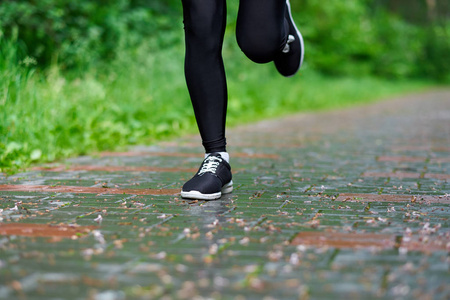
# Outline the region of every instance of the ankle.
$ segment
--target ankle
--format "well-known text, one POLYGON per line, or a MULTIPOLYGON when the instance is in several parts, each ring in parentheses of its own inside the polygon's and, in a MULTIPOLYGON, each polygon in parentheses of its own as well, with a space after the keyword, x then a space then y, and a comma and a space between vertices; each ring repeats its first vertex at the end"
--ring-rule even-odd
MULTIPOLYGON (((228 152, 216 152, 219 153, 224 160, 228 163, 229 163, 230 159, 229 154, 228 152)), ((212 153, 205 153, 205 158, 209 155, 212 153)))

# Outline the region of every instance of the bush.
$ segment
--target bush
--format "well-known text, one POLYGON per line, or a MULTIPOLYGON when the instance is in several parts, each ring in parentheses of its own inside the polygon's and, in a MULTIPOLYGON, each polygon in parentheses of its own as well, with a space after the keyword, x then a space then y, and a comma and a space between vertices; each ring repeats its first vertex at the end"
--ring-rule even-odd
POLYGON ((433 79, 443 82, 450 82, 450 21, 445 22, 447 23, 434 25, 426 29, 424 33, 425 35, 422 55, 419 59, 418 63, 420 67, 420 71, 417 75, 422 77, 427 76, 433 79))
POLYGON ((348 1, 330 0, 325 3, 319 0, 303 0, 297 2, 293 2, 298 23, 305 40, 306 49, 305 60, 307 66, 329 75, 343 75, 358 76, 372 74, 387 78, 411 78, 418 77, 449 82, 450 72, 449 62, 450 48, 450 22, 446 19, 434 21, 422 22, 426 17, 426 11, 421 11, 425 16, 420 18, 420 23, 410 23, 411 16, 396 14, 388 10, 386 4, 375 3, 365 0, 348 1))
MULTIPOLYGON (((331 0, 325 2, 318 0, 291 1, 296 19, 304 37, 306 46, 305 67, 309 67, 328 75, 345 75, 358 76, 370 74, 391 78, 424 77, 443 81, 448 80, 450 69, 448 65, 450 48, 449 22, 444 18, 436 19, 435 23, 429 21, 423 8, 423 3, 414 2, 419 9, 414 10, 414 19, 407 15, 405 10, 394 9, 389 1, 374 2, 366 0, 355 0, 351 1, 331 0)), ((104 0, 94 1, 82 0, 78 1, 58 0, 3 0, 0 5, 0 35, 19 42, 22 53, 35 59, 40 67, 46 67, 57 63, 61 69, 78 69, 82 71, 91 65, 101 62, 109 63, 118 57, 124 50, 137 48, 144 43, 150 43, 151 47, 150 53, 160 51, 175 46, 182 47, 182 20, 181 4, 179 0, 104 0)), ((228 13, 229 29, 233 29, 239 1, 228 1, 228 13)), ((236 42, 228 34, 225 45, 236 42)))
POLYGON ((163 36, 165 31, 173 29, 174 25, 169 20, 176 11, 171 4, 176 0, 155 3, 151 1, 145 2, 126 0, 76 1, 58 0, 42 0, 38 1, 26 0, 4 0, 0 5, 0 34, 9 39, 17 32, 19 41, 23 41, 26 46, 27 54, 35 58, 40 66, 48 66, 52 63, 58 63, 62 68, 84 67, 100 59, 108 60, 114 57, 120 49, 134 47, 142 42, 142 38, 156 33, 163 36))
POLYGON ((382 77, 393 78, 398 78, 411 77, 420 73, 420 64, 418 64, 423 48, 424 30, 421 28, 408 23, 402 20, 397 16, 389 14, 384 11, 378 11, 373 21, 375 30, 376 41, 377 52, 372 62, 372 73, 382 77))
MULTIPOLYGON (((0 21, 3 34, 0 38, 0 171, 20 169, 32 162, 52 161, 58 158, 112 149, 131 144, 144 143, 195 130, 196 126, 183 75, 183 53, 181 11, 179 0, 151 1, 144 0, 96 1, 70 3, 62 0, 44 0, 32 5, 32 0, 10 1, 0 3, 0 21)), ((412 51, 410 61, 403 61, 400 47, 408 46, 409 38, 401 42, 389 30, 391 21, 409 36, 421 31, 388 14, 382 17, 388 20, 378 23, 362 1, 343 2, 332 0, 325 6, 315 0, 305 0, 304 7, 295 2, 296 16, 306 41, 306 64, 299 77, 287 80, 278 75, 272 65, 258 66, 247 60, 237 47, 233 32, 236 17, 238 1, 229 1, 229 19, 224 50, 229 86, 229 125, 306 109, 332 108, 344 104, 357 103, 419 87, 410 82, 388 81, 359 75, 375 72, 381 76, 411 76, 411 72, 445 72, 445 64, 441 62, 440 66, 414 65, 418 55, 432 63, 439 63, 439 56, 444 56, 448 42, 439 40, 448 32, 435 31, 432 35, 417 35, 419 50, 412 51), (336 75, 354 75, 340 78, 323 77, 320 73, 336 75), (429 37, 428 51, 423 51, 422 40, 429 37)))
POLYGON ((306 45, 306 53, 305 60, 315 69, 317 69, 326 74, 335 75, 350 74, 355 75, 368 74, 371 70, 371 63, 378 53, 377 41, 373 21, 370 17, 366 1, 350 1, 330 0, 325 3, 319 0, 303 0, 295 7, 299 10, 298 18, 301 31, 304 36, 306 45))

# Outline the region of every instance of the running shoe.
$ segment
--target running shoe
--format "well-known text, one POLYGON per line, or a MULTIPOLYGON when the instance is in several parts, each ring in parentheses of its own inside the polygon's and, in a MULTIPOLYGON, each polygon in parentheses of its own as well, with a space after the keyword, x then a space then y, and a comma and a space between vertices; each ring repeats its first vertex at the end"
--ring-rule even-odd
POLYGON ((279 55, 275 58, 274 62, 277 69, 283 76, 288 77, 295 75, 300 68, 303 62, 304 52, 304 45, 302 36, 295 24, 292 17, 291 8, 289 0, 286 0, 286 20, 289 26, 289 30, 287 42, 284 48, 279 55))
POLYGON ((219 153, 212 153, 206 157, 202 163, 198 171, 193 178, 186 182, 182 188, 181 195, 184 198, 206 200, 212 200, 220 198, 222 194, 232 193, 233 187, 231 168, 228 162, 224 159, 223 159, 219 153))

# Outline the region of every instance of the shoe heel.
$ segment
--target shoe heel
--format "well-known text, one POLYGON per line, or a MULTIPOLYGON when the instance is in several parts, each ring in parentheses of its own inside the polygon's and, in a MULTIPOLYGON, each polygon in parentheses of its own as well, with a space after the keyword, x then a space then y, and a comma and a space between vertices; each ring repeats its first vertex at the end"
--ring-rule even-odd
POLYGON ((229 183, 225 184, 222 188, 221 193, 223 194, 227 194, 232 192, 233 190, 233 183, 231 180, 229 183))

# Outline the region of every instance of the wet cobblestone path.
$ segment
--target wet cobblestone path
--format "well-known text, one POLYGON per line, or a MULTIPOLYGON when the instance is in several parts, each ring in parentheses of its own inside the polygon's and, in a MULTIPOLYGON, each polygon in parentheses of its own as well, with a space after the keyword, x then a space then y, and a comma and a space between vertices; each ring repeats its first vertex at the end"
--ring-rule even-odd
POLYGON ((137 147, 127 153, 102 153, 96 156, 71 159, 61 164, 37 167, 27 172, 8 177, 0 174, 0 299, 350 299, 450 299, 449 251, 450 247, 450 91, 437 91, 339 111, 305 114, 229 129, 228 136, 235 186, 234 192, 216 201, 185 201, 178 196, 181 186, 196 170, 202 158, 198 138, 191 137, 147 147, 137 147))

